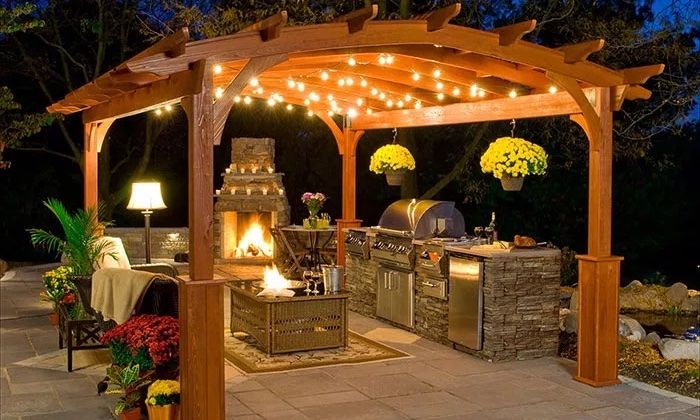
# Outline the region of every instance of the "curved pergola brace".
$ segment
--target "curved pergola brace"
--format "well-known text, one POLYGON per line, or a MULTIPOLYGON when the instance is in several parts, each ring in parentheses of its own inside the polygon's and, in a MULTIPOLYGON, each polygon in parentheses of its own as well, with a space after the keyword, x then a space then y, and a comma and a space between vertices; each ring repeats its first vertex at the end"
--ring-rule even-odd
MULTIPOLYGON (((588 135, 589 142, 591 150, 598 150, 600 141, 600 124, 599 117, 589 99, 585 94, 575 79, 552 72, 546 72, 547 77, 565 90, 576 102, 580 108, 585 125, 586 131, 588 135)), ((599 98, 594 99, 599 101, 599 98)))

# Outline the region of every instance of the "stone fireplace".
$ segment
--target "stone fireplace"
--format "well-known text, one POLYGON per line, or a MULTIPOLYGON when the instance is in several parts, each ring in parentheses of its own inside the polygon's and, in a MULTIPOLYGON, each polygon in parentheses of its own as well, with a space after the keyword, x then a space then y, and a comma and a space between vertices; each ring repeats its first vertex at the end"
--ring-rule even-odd
POLYGON ((282 181, 283 174, 275 171, 274 138, 232 138, 231 162, 222 175, 223 183, 217 191, 214 213, 214 252, 217 263, 235 262, 242 261, 268 263, 280 250, 276 250, 269 228, 273 226, 284 226, 290 224, 290 207, 282 181))

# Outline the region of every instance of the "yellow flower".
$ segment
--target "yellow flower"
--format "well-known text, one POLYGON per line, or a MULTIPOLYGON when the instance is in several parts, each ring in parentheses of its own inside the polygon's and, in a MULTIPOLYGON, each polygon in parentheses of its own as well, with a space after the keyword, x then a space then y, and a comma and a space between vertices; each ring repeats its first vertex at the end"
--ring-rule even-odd
POLYGON ((503 137, 496 140, 490 144, 487 150, 482 156, 480 160, 480 165, 483 173, 487 173, 491 172, 495 177, 499 179, 506 175, 515 176, 536 175, 540 175, 544 174, 547 168, 547 155, 542 147, 520 138, 503 137))
POLYGON ((381 174, 388 170, 411 170, 415 169, 415 161, 412 155, 408 149, 398 144, 389 144, 378 148, 371 157, 369 169, 377 174, 381 174))

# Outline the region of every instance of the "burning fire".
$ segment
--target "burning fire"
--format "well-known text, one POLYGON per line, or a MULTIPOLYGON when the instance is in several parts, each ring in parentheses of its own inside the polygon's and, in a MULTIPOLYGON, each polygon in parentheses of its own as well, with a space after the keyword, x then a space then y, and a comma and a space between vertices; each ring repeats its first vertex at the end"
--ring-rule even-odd
POLYGON ((289 281, 280 273, 275 265, 270 266, 266 266, 264 269, 264 275, 263 277, 265 288, 268 289, 282 290, 290 286, 289 281))
POLYGON ((272 256, 272 244, 264 239, 264 229, 258 222, 252 222, 239 242, 235 253, 240 256, 257 256, 260 254, 267 256, 272 256))

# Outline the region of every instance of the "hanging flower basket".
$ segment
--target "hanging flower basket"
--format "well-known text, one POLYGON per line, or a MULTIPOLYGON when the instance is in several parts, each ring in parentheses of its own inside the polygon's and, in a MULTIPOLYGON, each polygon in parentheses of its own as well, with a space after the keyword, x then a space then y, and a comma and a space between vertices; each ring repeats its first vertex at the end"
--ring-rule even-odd
POLYGON ((371 157, 369 170, 378 174, 385 174, 388 185, 396 186, 401 185, 406 171, 415 169, 415 159, 407 148, 397 144, 388 144, 377 149, 371 157))
POLYGON ((521 138, 507 137, 502 137, 491 143, 486 151, 482 156, 480 162, 482 173, 493 173, 494 177, 500 180, 504 191, 517 191, 521 190, 526 175, 543 175, 547 168, 547 154, 542 147, 521 138))

